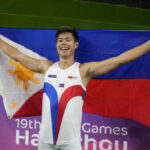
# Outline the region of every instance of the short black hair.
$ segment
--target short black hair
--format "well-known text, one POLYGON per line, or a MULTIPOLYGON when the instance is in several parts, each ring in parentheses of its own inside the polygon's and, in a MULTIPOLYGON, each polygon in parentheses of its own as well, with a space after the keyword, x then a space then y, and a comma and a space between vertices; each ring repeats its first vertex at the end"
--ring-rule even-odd
POLYGON ((56 42, 57 40, 57 39, 60 34, 69 32, 70 33, 73 35, 75 42, 78 42, 79 40, 78 32, 73 28, 69 27, 65 26, 67 27, 61 27, 57 30, 56 35, 56 42))

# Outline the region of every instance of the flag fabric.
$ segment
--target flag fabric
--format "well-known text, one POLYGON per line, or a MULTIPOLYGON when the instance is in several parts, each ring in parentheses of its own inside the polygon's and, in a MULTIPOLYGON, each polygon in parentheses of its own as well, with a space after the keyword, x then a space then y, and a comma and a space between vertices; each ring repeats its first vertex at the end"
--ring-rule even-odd
MULTIPOLYGON (((145 125, 150 126, 150 108, 149 110, 150 104, 150 51, 144 55, 136 60, 125 65, 120 67, 117 69, 103 76, 99 76, 92 79, 88 85, 83 110, 85 112, 93 113, 101 115, 107 117, 114 117, 125 118, 135 120, 145 125)), ((97 61, 97 56, 102 60, 119 55, 120 54, 149 40, 150 38, 150 31, 102 31, 99 33, 95 32, 90 36, 95 40, 91 40, 91 43, 87 45, 86 50, 90 53, 84 53, 87 60, 91 57, 92 61, 97 61), (93 53, 90 51, 94 50, 93 53)))
MULTIPOLYGON (((145 125, 150 126, 150 118, 149 120, 150 112, 150 69, 150 53, 148 53, 136 60, 123 66, 122 66, 106 75, 93 78, 88 85, 83 108, 83 112, 95 113, 103 116, 110 117, 117 117, 130 119, 135 120, 145 125)), ((150 31, 122 31, 78 30, 80 39, 79 42, 80 42, 79 47, 76 51, 75 56, 75 60, 81 63, 96 61, 100 61, 105 59, 119 55, 127 50, 137 46, 145 42, 150 39, 150 31)), ((44 57, 55 62, 58 61, 58 56, 55 45, 56 42, 55 35, 56 30, 42 30, 20 29, 10 29, 5 28, 0 29, 0 33, 9 37, 17 42, 22 45, 26 46, 30 49, 44 57)), ((23 85, 17 86, 19 82, 15 77, 16 77, 13 73, 15 62, 12 60, 6 59, 6 55, 1 54, 0 58, 1 66, 5 68, 5 70, 0 68, 4 72, 0 72, 1 84, 1 90, 3 94, 3 99, 5 96, 5 104, 7 98, 11 103, 9 108, 16 106, 16 98, 11 97, 18 97, 19 100, 25 99, 25 101, 28 99, 34 99, 34 94, 28 94, 23 85), (21 87, 23 92, 24 93, 17 92, 21 87), (2 77, 5 72, 8 75, 2 77), (9 78, 14 78, 10 82, 9 78), (7 64, 7 68, 3 66, 7 64), (6 90, 8 86, 10 90, 6 90), (16 90, 14 87, 11 86, 16 86, 16 90), (14 89, 15 93, 11 90, 14 89)), ((37 88, 36 94, 42 95, 42 83, 40 82, 40 87, 36 85, 30 81, 29 89, 28 91, 33 90, 37 88)), ((41 78, 35 76, 36 80, 41 80, 41 78)), ((51 74, 50 78, 55 78, 55 76, 51 74)), ((67 77, 73 79, 76 77, 67 77)), ((29 106, 24 109, 28 110, 29 106)), ((34 102, 34 107, 30 107, 33 108, 36 106, 34 102)), ((39 73, 35 75, 40 76, 39 73)), ((37 96, 41 98, 43 96, 37 96)))
POLYGON ((101 115, 105 117, 114 117, 125 118, 135 120, 143 124, 150 126, 150 80, 148 79, 108 79, 110 80, 104 79, 92 79, 89 84, 88 86, 88 90, 85 98, 84 109, 83 107, 84 112, 94 113, 97 114, 101 115))
MULTIPOLYGON (((6 111, 9 118, 19 117, 30 116, 39 115, 41 114, 42 96, 41 98, 42 93, 43 83, 43 75, 41 74, 36 73, 29 70, 17 62, 13 60, 7 56, 0 50, 0 71, 1 69, 0 78, 0 93, 3 97, 3 100, 6 111)), ((10 45, 16 48, 23 53, 34 58, 41 59, 45 59, 36 53, 35 53, 21 45, 19 45, 16 43, 1 35, 1 39, 8 43, 10 45)))

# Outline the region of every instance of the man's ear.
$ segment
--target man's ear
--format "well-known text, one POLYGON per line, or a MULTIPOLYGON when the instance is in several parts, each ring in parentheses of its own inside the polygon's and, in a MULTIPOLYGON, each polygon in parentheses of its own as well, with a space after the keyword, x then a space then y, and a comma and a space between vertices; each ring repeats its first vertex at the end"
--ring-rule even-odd
POLYGON ((77 49, 79 45, 79 42, 77 42, 75 43, 76 49, 77 49))

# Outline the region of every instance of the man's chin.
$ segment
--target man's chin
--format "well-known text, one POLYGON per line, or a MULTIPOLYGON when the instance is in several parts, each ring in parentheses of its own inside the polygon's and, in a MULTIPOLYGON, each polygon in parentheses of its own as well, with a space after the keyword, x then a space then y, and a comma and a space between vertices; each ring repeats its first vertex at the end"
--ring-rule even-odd
POLYGON ((66 54, 61 54, 60 57, 64 58, 62 59, 66 59, 70 56, 66 54))

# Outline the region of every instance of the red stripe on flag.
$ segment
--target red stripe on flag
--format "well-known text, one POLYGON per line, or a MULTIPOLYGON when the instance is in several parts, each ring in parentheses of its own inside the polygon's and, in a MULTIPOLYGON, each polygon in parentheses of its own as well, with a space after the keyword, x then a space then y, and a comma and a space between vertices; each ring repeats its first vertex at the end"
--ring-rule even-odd
POLYGON ((146 125, 150 126, 150 118, 149 120, 150 112, 150 79, 92 79, 88 85, 87 88, 87 92, 85 98, 85 102, 83 106, 83 111, 85 112, 98 114, 107 117, 116 117, 132 119, 142 123, 146 125))
POLYGON ((18 111, 14 114, 13 118, 24 117, 38 116, 41 115, 42 109, 42 101, 43 89, 42 89, 33 95, 27 100, 26 101, 18 111))

